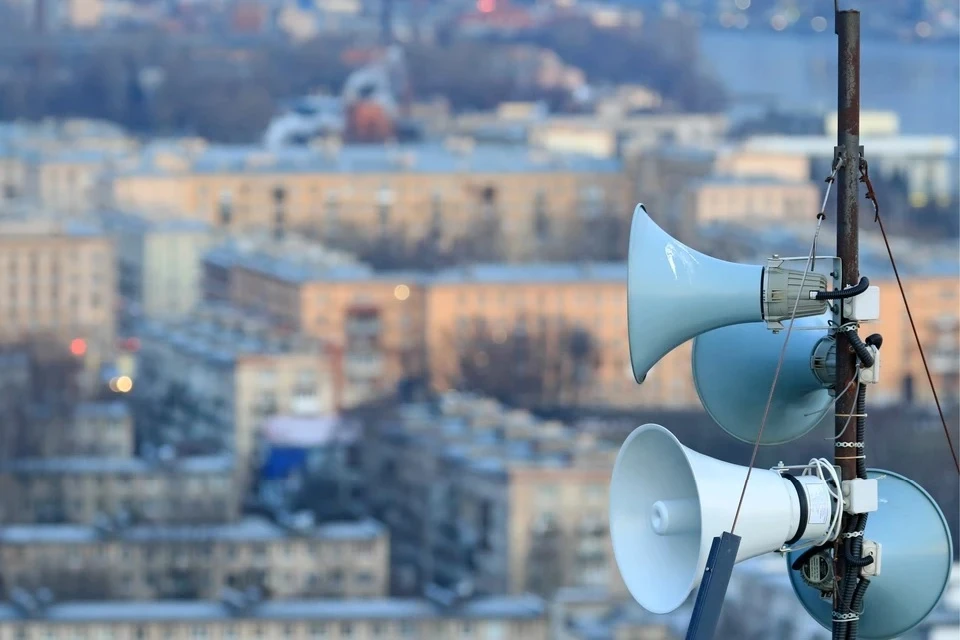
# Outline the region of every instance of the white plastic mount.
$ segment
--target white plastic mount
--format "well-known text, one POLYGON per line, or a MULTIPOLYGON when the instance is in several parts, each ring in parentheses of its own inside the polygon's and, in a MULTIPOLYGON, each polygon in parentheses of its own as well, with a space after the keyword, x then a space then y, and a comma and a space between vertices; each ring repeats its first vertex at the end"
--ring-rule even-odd
POLYGON ((863 293, 843 301, 844 316, 847 320, 861 322, 867 322, 879 320, 880 316, 880 290, 878 286, 869 286, 863 293))
POLYGON ((880 575, 881 569, 881 556, 882 548, 880 543, 870 540, 864 539, 862 545, 862 557, 873 557, 873 562, 861 568, 860 573, 862 577, 872 577, 880 575))
POLYGON ((868 513, 876 511, 879 503, 877 479, 858 479, 846 480, 841 482, 842 494, 844 498, 844 509, 847 513, 854 514, 868 513))
POLYGON ((867 347, 873 355, 874 363, 868 368, 861 368, 860 371, 859 382, 866 384, 875 384, 879 382, 880 378, 880 369, 881 359, 879 349, 875 346, 871 345, 867 345, 867 347))

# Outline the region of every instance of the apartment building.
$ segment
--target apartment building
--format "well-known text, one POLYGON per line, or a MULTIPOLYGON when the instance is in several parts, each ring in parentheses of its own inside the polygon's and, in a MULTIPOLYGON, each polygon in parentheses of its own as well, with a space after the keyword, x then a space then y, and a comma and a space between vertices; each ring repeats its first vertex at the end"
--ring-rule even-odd
POLYGON ((127 457, 94 457, 75 456, 9 460, 0 464, 0 495, 7 496, 0 505, 0 523, 68 523, 88 525, 103 517, 126 517, 144 523, 210 523, 230 521, 238 516, 239 492, 234 482, 234 463, 229 456, 204 456, 153 460, 127 457))
MULTIPOLYGON (((73 217, 94 211, 103 201, 101 177, 106 169, 135 151, 137 142, 116 125, 107 122, 78 119, 46 120, 38 123, 12 122, 0 124, 0 201, 22 198, 62 216, 73 217)), ((75 1, 71 6, 71 12, 78 5, 75 1)))
POLYGON ((445 142, 395 147, 346 146, 330 143, 319 149, 285 149, 269 152, 253 148, 192 145, 189 149, 168 146, 160 150, 145 150, 138 166, 117 168, 111 179, 112 204, 117 208, 190 218, 231 229, 270 228, 309 229, 327 238, 351 229, 370 235, 387 234, 414 240, 436 233, 444 244, 470 235, 478 220, 500 219, 503 228, 504 248, 510 257, 527 256, 534 240, 542 241, 542 218, 550 218, 550 234, 562 237, 581 222, 583 214, 599 210, 629 211, 629 183, 618 160, 534 152, 522 147, 477 145, 468 139, 445 142))
POLYGON ((116 264, 119 282, 119 292, 123 299, 125 310, 134 316, 160 319, 185 317, 197 304, 202 296, 201 269, 202 256, 216 239, 211 228, 197 221, 176 219, 156 221, 131 213, 107 212, 98 216, 106 232, 114 238, 116 249, 116 264))
POLYGON ((445 390, 456 384, 460 364, 458 350, 461 344, 471 344, 478 326, 497 341, 516 331, 535 336, 546 336, 555 357, 550 366, 560 368, 570 364, 569 346, 564 346, 563 336, 581 328, 588 333, 595 352, 585 366, 589 370, 582 378, 582 388, 576 388, 576 402, 625 406, 650 406, 676 407, 689 406, 697 401, 689 373, 689 344, 683 345, 666 356, 643 386, 637 387, 630 368, 627 326, 626 265, 622 263, 578 264, 477 265, 443 271, 432 277, 427 291, 426 340, 431 381, 436 389, 445 390))
POLYGON ((716 222, 735 223, 774 223, 780 221, 792 221, 816 216, 822 204, 822 194, 818 185, 810 181, 792 181, 771 177, 740 177, 725 176, 708 178, 690 184, 685 190, 683 215, 687 220, 686 224, 698 226, 716 222))
POLYGON ((228 297, 240 308, 263 311, 282 324, 342 345, 346 407, 388 390, 401 379, 429 373, 432 385, 439 390, 449 389, 458 379, 458 347, 480 323, 494 337, 523 328, 533 334, 546 333, 558 338, 580 328, 592 334, 597 364, 577 397, 583 402, 602 402, 625 406, 690 406, 697 398, 689 377, 689 345, 682 346, 660 361, 656 374, 643 387, 637 387, 629 370, 626 325, 626 266, 622 264, 570 264, 480 265, 446 270, 433 274, 402 272, 375 272, 363 266, 315 267, 287 257, 226 255, 222 252, 211 252, 204 263, 209 299, 228 297))
POLYGON ((65 602, 34 606, 35 598, 0 605, 0 638, 14 640, 71 640, 75 638, 92 638, 144 640, 240 640, 324 640, 328 639, 385 640, 416 640, 430 638, 486 638, 492 640, 546 640, 550 637, 545 603, 534 595, 481 597, 448 609, 424 599, 381 599, 347 600, 332 598, 305 600, 264 601, 249 605, 218 601, 182 602, 131 602, 115 601, 95 603, 65 602))
MULTIPOLYGON (((948 203, 957 186, 957 179, 951 163, 957 152, 957 139, 948 136, 893 135, 878 133, 871 135, 863 134, 862 142, 869 151, 871 175, 889 175, 895 172, 901 172, 905 175, 910 198, 914 206, 920 206, 931 200, 937 200, 948 203)), ((744 143, 744 148, 750 151, 793 155, 807 159, 810 163, 813 176, 828 176, 832 168, 835 137, 830 135, 814 136, 790 136, 758 135, 747 139, 744 143)))
POLYGON ((333 343, 341 355, 344 406, 353 406, 392 388, 400 378, 422 376, 425 367, 423 342, 425 300, 422 274, 403 272, 377 273, 367 266, 341 258, 330 258, 324 253, 314 258, 307 253, 247 252, 221 247, 207 255, 204 266, 208 300, 228 298, 239 308, 260 311, 280 325, 333 343))
POLYGON ((118 401, 107 402, 83 402, 76 406, 72 423, 61 429, 55 438, 49 438, 48 456, 84 456, 114 458, 119 459, 134 456, 134 429, 132 417, 128 405, 118 401))
MULTIPOLYGON (((904 286, 912 315, 941 402, 953 404, 960 400, 960 281, 955 264, 948 264, 942 269, 933 269, 922 277, 904 278, 904 286)), ((933 403, 933 396, 896 280, 872 280, 871 284, 879 284, 881 298, 880 321, 863 326, 861 336, 876 332, 883 335, 882 359, 883 373, 880 381, 870 393, 871 400, 882 403, 905 402, 913 404, 933 403)), ((861 265, 861 274, 872 276, 878 271, 869 271, 869 265, 861 265)))
POLYGON ((230 450, 237 456, 239 477, 243 480, 248 477, 258 431, 266 419, 275 415, 328 415, 335 412, 340 400, 337 355, 323 342, 300 334, 281 331, 255 313, 220 305, 206 305, 183 320, 175 322, 144 321, 137 329, 142 346, 139 351, 135 395, 151 408, 146 420, 152 425, 148 428, 158 443, 187 442, 214 450, 230 450))
POLYGON ((428 583, 451 589, 470 584, 478 593, 552 593, 559 587, 569 585, 598 585, 617 593, 623 588, 613 560, 607 528, 607 484, 617 448, 573 431, 561 423, 539 421, 526 412, 505 410, 493 401, 449 393, 436 406, 405 405, 394 414, 371 419, 367 424, 363 452, 368 504, 391 527, 394 590, 413 593, 428 583))
POLYGON ((0 219, 0 308, 0 341, 15 342, 32 335, 59 340, 65 346, 78 339, 82 341, 84 360, 90 370, 96 370, 105 357, 111 353, 115 337, 115 273, 113 267, 113 247, 111 241, 96 228, 72 222, 61 223, 43 220, 0 219))
POLYGON ((216 599, 224 587, 259 588, 276 599, 311 597, 356 598, 380 598, 387 594, 389 555, 388 531, 376 521, 346 522, 284 526, 253 516, 231 523, 204 525, 89 526, 73 525, 13 525, 0 528, 0 573, 8 593, 14 587, 55 589, 60 597, 83 599, 216 599))

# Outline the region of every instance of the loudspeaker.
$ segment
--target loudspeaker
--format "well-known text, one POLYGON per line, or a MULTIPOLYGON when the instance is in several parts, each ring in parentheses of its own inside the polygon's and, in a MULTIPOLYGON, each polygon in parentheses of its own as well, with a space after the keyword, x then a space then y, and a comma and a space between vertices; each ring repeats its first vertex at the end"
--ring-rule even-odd
MULTIPOLYGON (((645 423, 628 435, 615 460, 610 489, 609 524, 616 563, 631 595, 644 608, 653 613, 667 613, 679 608, 700 582, 713 538, 730 530, 748 468, 717 460, 686 448, 663 426, 645 423)), ((780 549, 786 543, 793 544, 826 536, 836 508, 826 483, 815 475, 787 476, 771 470, 753 469, 735 531, 741 540, 736 562, 780 549)))
MULTIPOLYGON (((695 387, 704 408, 720 427, 735 438, 753 444, 760 428, 780 354, 786 337, 786 330, 775 333, 762 323, 747 323, 724 327, 701 334, 693 340, 692 365, 695 387)), ((795 320, 760 443, 766 445, 782 444, 799 438, 814 428, 828 411, 833 399, 832 387, 835 374, 835 340, 826 330, 827 316, 795 320), (825 327, 821 331, 811 327, 825 327)))
MULTIPOLYGON (((869 577, 870 583, 864 595, 858 635, 862 640, 884 640, 899 637, 918 625, 934 609, 948 586, 953 559, 952 540, 948 524, 941 510, 929 494, 916 483, 898 474, 888 471, 870 469, 867 477, 878 478, 879 508, 868 516, 863 540, 879 543, 880 550, 879 575, 869 577)), ((800 573, 789 568, 800 552, 788 552, 787 557, 788 572, 795 591, 805 609, 826 629, 832 628, 832 602, 821 599, 819 591, 805 582, 800 573)))
POLYGON ((635 209, 630 234, 628 260, 628 319, 629 347, 633 372, 637 382, 642 383, 650 369, 667 353, 684 342, 706 331, 725 326, 763 320, 773 324, 790 317, 799 298, 797 317, 820 315, 826 311, 826 301, 814 299, 817 291, 827 291, 827 277, 821 274, 781 268, 784 260, 773 258, 765 266, 731 263, 704 255, 674 239, 652 221, 641 202, 635 209))

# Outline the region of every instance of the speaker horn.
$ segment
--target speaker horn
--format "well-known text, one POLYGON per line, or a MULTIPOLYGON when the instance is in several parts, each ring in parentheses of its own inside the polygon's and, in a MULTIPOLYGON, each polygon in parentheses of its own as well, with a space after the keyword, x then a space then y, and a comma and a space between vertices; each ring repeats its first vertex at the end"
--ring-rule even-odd
MULTIPOLYGON (((863 537, 865 545, 869 540, 878 544, 880 549, 879 574, 868 578, 871 583, 864 594, 858 637, 864 640, 886 640, 902 636, 922 622, 935 607, 948 587, 953 559, 952 539, 948 523, 938 505, 922 487, 901 475, 889 471, 870 469, 867 477, 878 479, 879 509, 869 514, 863 537)), ((787 553, 788 572, 794 589, 804 608, 826 629, 832 628, 832 601, 821 598, 820 591, 807 583, 800 571, 794 571, 790 567, 801 551, 787 553)))
MULTIPOLYGON (((638 427, 626 439, 615 460, 610 489, 609 524, 616 564, 632 597, 646 610, 660 614, 677 610, 700 583, 713 538, 731 527, 748 467, 723 462, 686 448, 667 429, 654 423, 638 427)), ((785 543, 794 544, 825 538, 834 520, 836 506, 826 482, 816 475, 790 476, 769 470, 753 469, 735 530, 741 541, 736 562, 781 549, 785 543)))
MULTIPOLYGON (((695 387, 705 410, 722 429, 737 439, 752 444, 756 441, 786 333, 770 331, 763 323, 746 323, 719 328, 702 334, 693 339, 692 365, 695 387)), ((826 328, 827 316, 797 319, 790 337, 760 443, 766 445, 782 444, 800 438, 814 428, 828 411, 834 396, 831 389, 835 378, 835 341, 826 328)))
POLYGON ((630 233, 628 259, 628 326, 631 363, 636 382, 642 383, 649 371, 664 355, 684 342, 706 331, 734 324, 766 321, 773 327, 791 316, 798 297, 797 317, 822 315, 827 307, 826 301, 813 299, 816 292, 827 290, 827 277, 820 274, 782 268, 783 260, 776 258, 769 260, 765 266, 731 263, 704 255, 676 240, 653 222, 642 203, 635 208, 630 233))

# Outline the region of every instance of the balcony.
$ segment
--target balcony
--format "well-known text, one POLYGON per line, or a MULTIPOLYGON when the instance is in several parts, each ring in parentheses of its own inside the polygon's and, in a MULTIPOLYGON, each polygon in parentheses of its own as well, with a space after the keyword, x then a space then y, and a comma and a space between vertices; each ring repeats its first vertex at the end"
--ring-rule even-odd
POLYGON ((345 357, 343 362, 344 370, 348 378, 353 379, 367 379, 378 378, 383 374, 384 364, 383 357, 378 354, 368 353, 366 354, 350 354, 345 357))
POLYGON ((324 408, 318 395, 305 395, 295 395, 291 397, 290 404, 290 411, 295 415, 315 415, 322 412, 324 408))
POLYGON ((932 353, 929 362, 931 372, 938 375, 957 375, 960 371, 960 351, 949 350, 937 350, 932 353))

